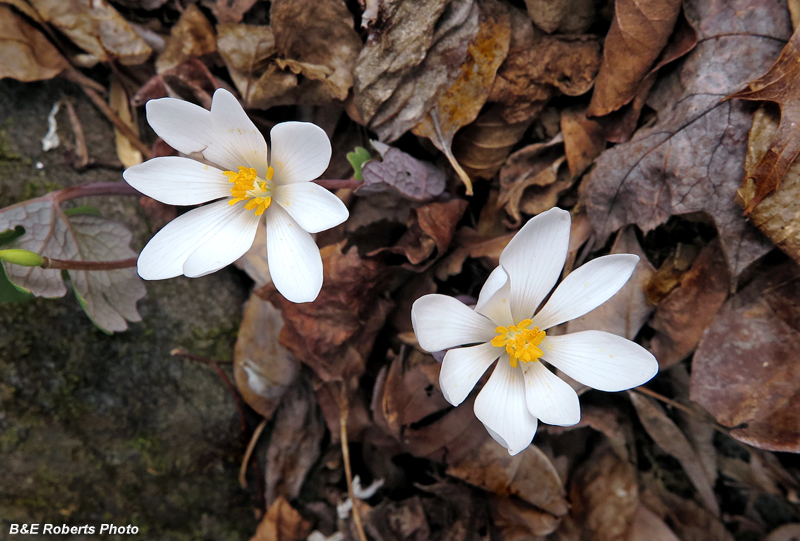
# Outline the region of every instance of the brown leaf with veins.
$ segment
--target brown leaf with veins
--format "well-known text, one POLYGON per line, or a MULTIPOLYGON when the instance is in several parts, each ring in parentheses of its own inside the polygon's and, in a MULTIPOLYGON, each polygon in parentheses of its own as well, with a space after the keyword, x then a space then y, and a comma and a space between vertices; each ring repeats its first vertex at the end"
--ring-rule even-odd
POLYGON ((0 4, 0 59, 0 79, 11 78, 24 82, 49 79, 57 75, 69 66, 68 62, 43 34, 30 25, 10 7, 0 4))
POLYGON ((755 165, 747 170, 742 186, 754 183, 754 190, 745 200, 745 214, 749 214, 766 196, 776 190, 800 151, 800 132, 798 128, 800 121, 800 100, 798 96, 800 90, 800 32, 796 30, 776 61, 764 75, 748 83, 748 88, 732 94, 728 97, 754 101, 769 101, 780 105, 780 123, 768 148, 755 165))
POLYGON ((571 175, 576 178, 589 168, 595 158, 601 154, 606 147, 605 128, 598 122, 588 118, 585 109, 573 107, 564 110, 561 114, 561 129, 564 142, 565 152, 571 175))
MULTIPOLYGON (((135 258, 137 254, 128 246, 133 235, 122 225, 97 216, 79 215, 68 217, 60 207, 60 192, 56 191, 39 198, 26 201, 0 210, 0 232, 23 225, 27 233, 6 247, 28 250, 49 258, 76 261, 113 261, 135 258)), ((147 292, 134 267, 110 271, 68 271, 72 285, 86 313, 98 327, 111 332, 127 330, 127 321, 134 322, 142 321, 135 305, 147 292)), ((60 270, 4 264, 9 280, 29 290, 35 295, 43 297, 62 297, 68 292, 60 270)))
POLYGON ((440 150, 444 153, 466 187, 466 195, 472 195, 472 181, 456 160, 452 152, 453 137, 459 129, 474 121, 489 96, 489 89, 498 69, 506 57, 510 41, 511 31, 509 12, 505 5, 496 0, 477 0, 480 11, 480 25, 477 35, 469 44, 466 58, 455 81, 439 98, 422 122, 411 130, 415 135, 427 137, 440 150))
POLYGON ((520 499, 490 495, 491 513, 493 524, 499 529, 502 541, 526 541, 553 533, 557 528, 560 522, 559 518, 537 508, 520 499))
POLYGON ((281 313, 269 303, 252 294, 244 308, 244 313, 237 337, 234 353, 234 374, 236 385, 245 401, 258 413, 267 419, 271 418, 282 397, 295 380, 299 371, 298 362, 287 350, 278 344, 278 337, 283 324, 281 313))
POLYGON ((301 541, 307 537, 311 529, 311 524, 300 515, 289 503, 285 498, 279 497, 270 506, 259 524, 256 532, 250 541, 301 541))
POLYGON ((153 51, 123 17, 105 0, 94 0, 90 2, 82 0, 29 0, 43 18, 64 34, 86 53, 75 55, 71 60, 80 67, 91 67, 102 61, 115 60, 124 65, 136 65, 145 62, 153 51))
POLYGON ((603 116, 619 109, 634 98, 642 81, 647 75, 666 45, 674 27, 682 6, 682 0, 617 0, 614 4, 614 18, 604 42, 603 61, 598 74, 591 102, 587 114, 591 116, 603 116))
POLYGON ((715 240, 700 252, 691 268, 681 276, 679 285, 668 294, 658 305, 650 325, 656 332, 647 347, 658 361, 662 370, 679 362, 691 354, 727 297, 730 289, 730 277, 719 240, 715 240))
POLYGON ((691 399, 704 407, 723 425, 734 427, 746 423, 747 427, 735 428, 729 433, 735 438, 762 449, 785 452, 800 452, 800 316, 800 270, 794 262, 786 262, 759 277, 725 303, 705 333, 695 354, 692 369, 690 391, 691 399))
POLYGON ((216 37, 213 29, 207 18, 197 6, 192 3, 183 13, 178 21, 171 29, 170 36, 163 50, 156 61, 157 72, 161 73, 189 59, 203 56, 216 51, 216 37))
POLYGON ((725 101, 726 95, 755 74, 763 71, 779 53, 780 41, 789 35, 788 15, 782 7, 766 1, 756 9, 751 3, 739 0, 733 2, 689 0, 684 8, 699 34, 699 43, 686 58, 680 68, 661 81, 651 95, 651 103, 658 111, 658 122, 651 127, 639 130, 631 140, 606 151, 597 159, 595 168, 587 178, 584 200, 594 229, 602 239, 623 226, 635 222, 645 233, 664 223, 673 215, 703 212, 713 220, 719 232, 728 264, 734 278, 771 248, 771 244, 744 219, 734 201, 737 185, 736 179, 741 178, 746 145, 745 134, 750 124, 750 116, 742 102, 725 101))

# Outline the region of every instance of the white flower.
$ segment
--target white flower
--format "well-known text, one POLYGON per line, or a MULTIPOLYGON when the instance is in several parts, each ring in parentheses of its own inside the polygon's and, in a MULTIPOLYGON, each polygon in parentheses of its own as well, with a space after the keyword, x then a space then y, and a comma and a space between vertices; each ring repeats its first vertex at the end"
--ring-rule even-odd
POLYGON ((515 236, 501 254, 499 267, 491 273, 481 291, 474 311, 456 299, 436 294, 423 296, 413 304, 412 322, 420 347, 431 352, 447 349, 440 372, 440 386, 446 399, 456 407, 465 399, 487 369, 499 358, 493 373, 475 400, 474 412, 491 435, 513 455, 525 449, 532 441, 539 419, 549 424, 565 426, 576 424, 580 419, 579 399, 572 387, 549 370, 541 361, 545 361, 581 383, 603 391, 620 391, 643 384, 657 374, 658 362, 648 351, 633 342, 607 332, 587 331, 550 337, 545 332, 552 327, 585 314, 612 297, 627 281, 638 261, 638 256, 627 254, 609 255, 592 260, 567 276, 540 310, 536 310, 555 284, 566 259, 570 230, 570 214, 555 207, 531 219, 515 236))
POLYGON ((143 279, 154 280, 178 276, 199 277, 219 270, 241 257, 252 245, 261 216, 265 215, 267 234, 267 256, 271 276, 277 290, 292 302, 312 302, 320 292, 323 276, 321 256, 311 235, 338 225, 348 218, 348 209, 336 196, 311 181, 325 172, 331 157, 331 146, 325 131, 311 123, 287 122, 276 125, 271 131, 272 152, 269 158, 266 141, 232 94, 222 88, 214 93, 211 111, 185 101, 169 98, 151 100, 146 105, 148 122, 159 136, 176 150, 187 154, 197 152, 220 168, 182 157, 158 157, 126 170, 123 175, 129 184, 146 195, 167 204, 194 205, 219 200, 191 211, 175 219, 155 235, 142 251, 138 260, 138 272, 143 279))

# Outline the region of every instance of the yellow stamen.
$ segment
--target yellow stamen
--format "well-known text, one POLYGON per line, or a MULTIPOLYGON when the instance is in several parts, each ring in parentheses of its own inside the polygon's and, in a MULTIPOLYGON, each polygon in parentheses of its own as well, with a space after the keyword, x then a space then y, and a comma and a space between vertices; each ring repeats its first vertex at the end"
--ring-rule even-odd
POLYGON ((269 167, 266 173, 266 181, 258 181, 257 172, 254 168, 239 167, 238 172, 228 171, 222 172, 234 185, 230 190, 232 197, 227 204, 234 205, 242 201, 247 201, 243 208, 250 210, 256 209, 255 215, 261 216, 270 205, 272 200, 271 195, 271 186, 270 182, 274 174, 273 168, 269 167))
POLYGON ((537 326, 530 329, 526 328, 533 323, 531 319, 522 320, 519 324, 506 327, 500 326, 496 328, 497 336, 491 340, 492 345, 505 348, 510 357, 510 363, 512 367, 517 367, 519 361, 526 362, 531 362, 536 360, 543 355, 543 351, 538 347, 542 342, 546 335, 545 331, 540 331, 537 326))

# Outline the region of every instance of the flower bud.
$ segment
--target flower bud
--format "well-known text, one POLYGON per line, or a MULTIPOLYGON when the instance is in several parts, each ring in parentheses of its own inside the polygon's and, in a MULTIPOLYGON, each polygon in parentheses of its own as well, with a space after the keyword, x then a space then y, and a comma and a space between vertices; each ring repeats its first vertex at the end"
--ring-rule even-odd
POLYGON ((40 266, 44 263, 44 259, 39 255, 31 251, 20 249, 10 249, 6 250, 0 250, 0 260, 10 263, 23 266, 31 267, 40 266))

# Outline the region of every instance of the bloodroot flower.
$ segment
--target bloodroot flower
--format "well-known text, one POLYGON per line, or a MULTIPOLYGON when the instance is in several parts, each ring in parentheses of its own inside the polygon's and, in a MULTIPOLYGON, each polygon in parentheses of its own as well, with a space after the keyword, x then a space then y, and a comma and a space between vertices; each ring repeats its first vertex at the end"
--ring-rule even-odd
POLYGON ((610 298, 626 283, 638 261, 638 256, 627 254, 609 255, 592 260, 567 276, 541 309, 537 309, 556 283, 566 259, 570 230, 569 212, 555 208, 532 218, 513 238, 500 256, 500 266, 491 273, 481 291, 474 310, 453 298, 436 294, 423 296, 414 303, 412 310, 413 327, 421 347, 430 352, 448 349, 441 368, 440 385, 445 398, 456 407, 464 400, 488 368, 499 358, 493 372, 475 400, 474 412, 494 439, 514 455, 527 448, 536 432, 538 418, 549 424, 567 426, 576 424, 580 419, 579 399, 572 387, 549 370, 545 362, 585 385, 609 392, 625 390, 645 383, 657 373, 658 363, 648 351, 633 342, 607 332, 587 331, 557 336, 547 335, 548 329, 589 312, 610 298))
POLYGON ((146 105, 148 122, 159 136, 176 150, 186 154, 198 152, 219 168, 184 157, 158 157, 126 170, 122 176, 134 188, 161 202, 176 205, 193 205, 219 200, 182 215, 167 225, 145 246, 138 259, 138 273, 146 280, 166 279, 181 275, 200 277, 217 271, 238 259, 252 246, 259 221, 266 219, 268 264, 275 287, 291 302, 310 302, 318 296, 323 280, 321 256, 311 234, 334 227, 347 219, 349 211, 336 196, 311 181, 325 172, 331 156, 331 145, 324 131, 311 123, 287 122, 276 125, 271 131, 272 152, 269 158, 266 141, 232 94, 221 88, 214 93, 211 111, 185 101, 169 98, 151 100, 146 105))

